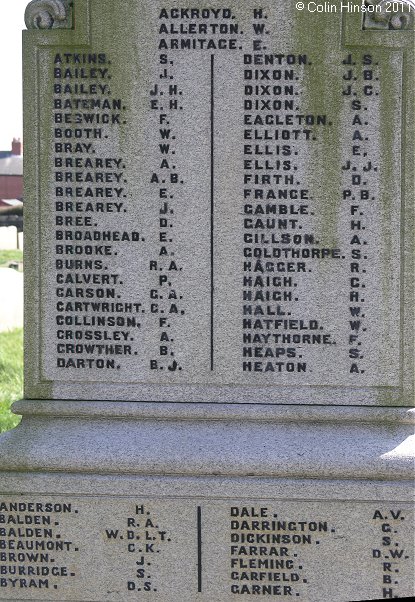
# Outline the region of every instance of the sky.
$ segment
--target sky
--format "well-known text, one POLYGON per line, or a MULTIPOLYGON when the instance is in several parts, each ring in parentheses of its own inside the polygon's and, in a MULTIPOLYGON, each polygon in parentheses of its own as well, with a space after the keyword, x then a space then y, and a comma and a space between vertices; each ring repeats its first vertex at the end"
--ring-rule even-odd
POLYGON ((0 104, 0 150, 10 150, 13 137, 22 137, 22 118, 21 45, 22 29, 25 29, 24 20, 24 13, 29 0, 0 0, 0 79, 1 83, 0 104))

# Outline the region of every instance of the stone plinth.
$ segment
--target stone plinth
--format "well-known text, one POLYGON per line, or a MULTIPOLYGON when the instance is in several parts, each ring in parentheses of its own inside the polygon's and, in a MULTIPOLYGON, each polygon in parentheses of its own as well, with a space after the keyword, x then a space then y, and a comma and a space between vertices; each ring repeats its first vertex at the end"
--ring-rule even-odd
POLYGON ((413 557, 413 262, 414 90, 412 72, 414 49, 413 14, 398 4, 389 15, 384 2, 326 4, 323 13, 307 3, 242 0, 181 5, 175 0, 34 0, 26 11, 25 56, 26 399, 13 407, 24 416, 20 426, 0 440, 0 599, 87 602, 146 600, 153 602, 226 602, 256 598, 332 602, 410 597, 414 592, 413 557))

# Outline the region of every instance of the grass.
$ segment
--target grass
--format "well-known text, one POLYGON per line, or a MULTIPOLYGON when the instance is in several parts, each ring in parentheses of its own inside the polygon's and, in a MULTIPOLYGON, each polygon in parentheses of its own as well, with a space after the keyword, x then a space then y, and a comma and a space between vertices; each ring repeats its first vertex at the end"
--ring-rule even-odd
POLYGON ((20 417, 16 416, 10 412, 10 405, 23 396, 23 329, 16 329, 16 330, 0 333, 0 433, 14 428, 20 421, 20 417))
POLYGON ((19 250, 0 250, 0 267, 7 265, 10 262, 15 261, 22 262, 23 260, 23 251, 19 250))

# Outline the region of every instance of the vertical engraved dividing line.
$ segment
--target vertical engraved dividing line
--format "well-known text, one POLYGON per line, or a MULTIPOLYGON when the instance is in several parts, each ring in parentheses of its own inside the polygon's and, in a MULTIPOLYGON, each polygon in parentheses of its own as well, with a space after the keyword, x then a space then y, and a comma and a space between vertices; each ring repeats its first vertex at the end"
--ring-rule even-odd
MULTIPOLYGON (((401 108, 401 140, 400 169, 400 188, 401 200, 400 209, 401 213, 400 232, 400 263, 401 267, 400 274, 400 282, 405 283, 406 267, 405 247, 406 239, 405 219, 406 207, 406 157, 405 150, 407 135, 406 123, 407 101, 407 84, 404 84, 404 76, 407 66, 407 52, 402 52, 402 58, 400 78, 401 108)), ((405 364, 404 360, 405 356, 405 327, 407 319, 407 314, 405 310, 405 300, 406 292, 405 288, 401 284, 400 315, 400 346, 399 369, 399 380, 400 394, 401 398, 406 393, 405 378, 405 364)))
POLYGON ((214 89, 214 61, 215 57, 211 54, 211 180, 210 184, 211 192, 211 252, 211 371, 214 371, 214 185, 215 181, 214 176, 214 169, 215 165, 214 158, 214 122, 215 112, 214 89))
POLYGON ((198 592, 201 593, 202 591, 202 537, 201 514, 201 507, 197 507, 197 528, 198 550, 198 592))
MULTIPOLYGON (((40 87, 41 83, 40 66, 41 65, 39 48, 36 47, 35 55, 36 65, 35 79, 36 97, 36 114, 37 118, 36 131, 36 145, 37 149, 36 166, 36 203, 38 238, 36 246, 36 255, 37 285, 40 291, 46 290, 43 285, 42 268, 42 235, 43 231, 42 226, 42 221, 43 217, 40 199, 42 194, 41 179, 41 162, 42 152, 40 132, 41 122, 41 108, 40 87)), ((42 381, 45 373, 44 366, 44 357, 41 351, 44 349, 43 342, 43 333, 44 325, 42 320, 44 300, 43 295, 38 296, 38 291, 36 291, 36 297, 38 301, 37 310, 39 313, 37 317, 36 336, 36 341, 38 346, 36 350, 37 356, 36 368, 37 372, 37 385, 42 381)))

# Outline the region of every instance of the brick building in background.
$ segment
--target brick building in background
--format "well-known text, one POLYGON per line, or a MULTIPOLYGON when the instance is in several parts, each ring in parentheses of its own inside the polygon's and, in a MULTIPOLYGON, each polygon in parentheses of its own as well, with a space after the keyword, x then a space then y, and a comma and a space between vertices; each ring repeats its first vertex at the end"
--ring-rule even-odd
POLYGON ((22 200, 23 196, 23 165, 22 144, 20 139, 14 139, 12 143, 12 147, 11 151, 0 151, 0 199, 6 200, 9 199, 17 199, 22 200))
POLYGON ((23 232, 23 217, 22 212, 23 190, 23 167, 22 144, 19 139, 13 139, 11 151, 0 151, 0 228, 7 226, 16 226, 19 232, 23 232))

